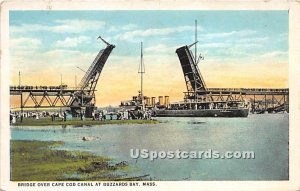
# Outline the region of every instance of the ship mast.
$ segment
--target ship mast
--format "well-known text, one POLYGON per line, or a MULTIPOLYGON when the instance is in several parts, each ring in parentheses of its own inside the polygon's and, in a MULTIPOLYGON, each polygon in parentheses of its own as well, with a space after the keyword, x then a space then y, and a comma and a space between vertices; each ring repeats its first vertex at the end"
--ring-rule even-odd
POLYGON ((196 65, 197 63, 197 20, 195 20, 195 43, 196 41, 195 48, 195 59, 194 57, 195 60, 196 65))
POLYGON ((143 87, 143 76, 145 72, 145 69, 143 59, 143 42, 141 42, 141 59, 138 73, 141 75, 141 87, 140 91, 142 106, 142 112, 144 109, 144 102, 143 87))
MULTIPOLYGON (((197 61, 197 20, 195 20, 195 57, 194 55, 195 62, 194 60, 196 66, 198 64, 197 61)), ((194 96, 196 103, 198 102, 197 89, 197 84, 195 79, 195 89, 194 96)), ((196 109, 195 107, 196 110, 197 108, 197 104, 195 104, 196 109)))

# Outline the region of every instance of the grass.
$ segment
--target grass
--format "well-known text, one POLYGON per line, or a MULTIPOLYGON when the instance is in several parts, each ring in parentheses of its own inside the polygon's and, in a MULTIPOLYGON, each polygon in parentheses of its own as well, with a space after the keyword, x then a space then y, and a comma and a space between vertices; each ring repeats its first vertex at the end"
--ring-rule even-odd
POLYGON ((91 153, 75 151, 55 150, 54 148, 63 144, 63 142, 46 141, 31 141, 11 140, 11 181, 61 181, 74 180, 78 181, 97 180, 141 180, 141 177, 133 177, 133 178, 121 176, 119 172, 126 172, 130 171, 127 162, 122 162, 111 166, 110 158, 97 156, 91 153))
POLYGON ((50 117, 47 117, 38 119, 30 118, 23 118, 23 120, 22 122, 18 121, 14 124, 11 125, 14 126, 40 126, 59 125, 92 125, 111 124, 155 124, 160 122, 156 120, 103 120, 105 121, 94 120, 87 118, 84 120, 83 121, 79 119, 70 119, 66 121, 62 121, 61 119, 56 119, 55 121, 51 121, 51 119, 50 117))

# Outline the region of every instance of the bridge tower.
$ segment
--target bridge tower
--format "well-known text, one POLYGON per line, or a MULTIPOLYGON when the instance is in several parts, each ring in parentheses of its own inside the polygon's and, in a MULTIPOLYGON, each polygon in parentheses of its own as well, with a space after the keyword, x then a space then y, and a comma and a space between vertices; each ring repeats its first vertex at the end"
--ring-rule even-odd
POLYGON ((115 47, 115 45, 110 44, 106 41, 100 36, 97 38, 99 39, 107 45, 104 49, 100 50, 96 57, 90 66, 81 80, 79 86, 79 90, 74 93, 74 98, 70 105, 73 116, 74 115, 79 112, 77 111, 82 109, 80 108, 85 106, 86 110, 85 116, 90 117, 95 107, 96 98, 95 97, 96 86, 97 84, 103 68, 110 54, 115 47))

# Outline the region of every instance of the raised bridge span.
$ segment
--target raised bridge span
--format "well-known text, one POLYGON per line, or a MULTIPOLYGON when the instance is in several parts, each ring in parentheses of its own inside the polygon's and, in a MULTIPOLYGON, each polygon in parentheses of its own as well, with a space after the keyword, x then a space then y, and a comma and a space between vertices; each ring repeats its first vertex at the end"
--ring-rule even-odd
POLYGON ((181 66, 183 73, 187 91, 184 94, 184 101, 188 103, 191 102, 196 102, 200 100, 219 101, 250 101, 252 110, 253 112, 276 111, 274 112, 283 111, 288 111, 289 99, 289 88, 208 88, 205 83, 198 66, 199 63, 202 58, 201 53, 198 58, 195 54, 194 56, 190 48, 197 45, 197 41, 190 45, 182 46, 176 50, 181 66))
POLYGON ((20 95, 20 107, 22 111, 24 107, 25 108, 46 108, 63 107, 67 107, 71 108, 72 113, 75 114, 79 112, 84 107, 86 116, 90 116, 94 109, 96 100, 95 97, 96 86, 97 84, 103 68, 110 54, 115 47, 115 45, 110 44, 103 39, 99 36, 98 38, 107 45, 104 49, 101 49, 81 80, 78 88, 69 88, 65 85, 53 86, 38 86, 26 85, 10 86, 10 95, 20 95))

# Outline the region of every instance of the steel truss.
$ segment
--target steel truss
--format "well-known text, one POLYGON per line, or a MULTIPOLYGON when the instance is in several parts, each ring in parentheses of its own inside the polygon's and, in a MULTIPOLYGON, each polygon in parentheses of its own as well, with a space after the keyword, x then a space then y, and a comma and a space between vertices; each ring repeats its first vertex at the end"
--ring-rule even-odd
POLYGON ((257 89, 245 88, 209 88, 205 91, 198 91, 196 99, 195 98, 195 92, 191 91, 192 92, 185 92, 185 102, 207 101, 214 102, 242 101, 249 101, 251 105, 252 112, 265 111, 279 111, 284 110, 289 111, 289 89, 273 89, 261 88, 257 89))
POLYGON ((99 36, 100 39, 107 45, 105 49, 100 50, 93 62, 88 69, 79 84, 79 88, 73 89, 68 89, 66 85, 54 86, 10 86, 10 95, 19 95, 21 99, 20 107, 22 111, 23 108, 44 108, 65 107, 69 107, 75 112, 83 107, 88 108, 92 108, 91 111, 93 110, 96 101, 95 96, 96 87, 103 68, 110 54, 115 47, 115 45, 111 45, 99 36))
MULTIPOLYGON (((21 103, 20 106, 22 108, 43 108, 64 107, 70 107, 74 101, 74 100, 78 99, 76 95, 75 97, 75 91, 78 95, 79 91, 77 90, 50 90, 52 91, 46 90, 11 90, 11 95, 20 96, 21 103)), ((78 101, 79 105, 77 106, 86 107, 90 104, 86 104, 80 100, 78 101)), ((82 96, 83 95, 85 94, 84 91, 80 91, 82 96)))

